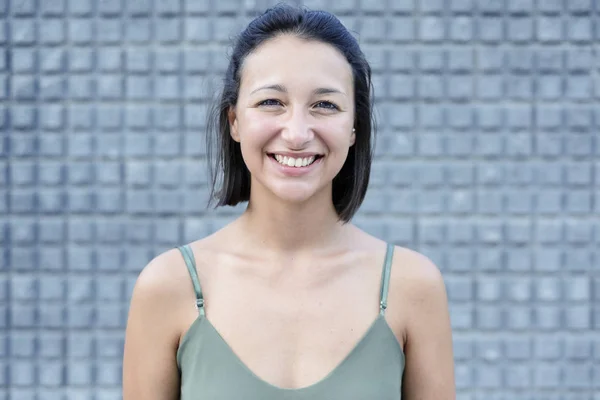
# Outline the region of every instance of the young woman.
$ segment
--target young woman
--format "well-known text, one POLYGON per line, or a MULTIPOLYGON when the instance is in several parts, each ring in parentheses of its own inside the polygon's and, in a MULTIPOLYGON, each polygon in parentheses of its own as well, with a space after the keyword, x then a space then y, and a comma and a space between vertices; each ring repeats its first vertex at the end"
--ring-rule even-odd
POLYGON ((132 295, 124 349, 123 382, 124 400, 285 399, 443 400, 455 398, 452 343, 446 292, 440 272, 426 257, 408 249, 393 246, 358 229, 350 221, 364 198, 369 178, 372 150, 371 70, 355 39, 332 14, 279 5, 255 19, 239 36, 232 55, 216 115, 218 157, 215 196, 220 206, 249 202, 242 216, 212 235, 158 256, 141 272, 132 295))

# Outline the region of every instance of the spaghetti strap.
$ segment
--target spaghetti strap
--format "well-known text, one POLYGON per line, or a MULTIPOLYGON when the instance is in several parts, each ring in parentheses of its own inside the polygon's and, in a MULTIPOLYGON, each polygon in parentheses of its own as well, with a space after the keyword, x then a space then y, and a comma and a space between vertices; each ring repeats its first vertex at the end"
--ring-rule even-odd
POLYGON ((383 268, 381 284, 380 301, 380 315, 384 316, 387 306, 387 298, 389 286, 389 280, 394 249, 394 245, 390 243, 387 244, 384 266, 383 268))
POLYGON ((192 251, 188 244, 178 247, 178 248, 182 255, 189 273, 190 274, 196 297, 196 307, 199 311, 200 315, 205 316, 204 301, 202 291, 196 269, 195 259, 192 251))

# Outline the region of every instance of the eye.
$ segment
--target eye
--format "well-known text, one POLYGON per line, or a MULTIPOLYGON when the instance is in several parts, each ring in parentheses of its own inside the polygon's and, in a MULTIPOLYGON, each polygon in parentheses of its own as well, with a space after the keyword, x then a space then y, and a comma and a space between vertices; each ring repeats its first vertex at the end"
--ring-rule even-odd
POLYGON ((265 106, 269 107, 281 105, 281 102, 275 99, 267 99, 258 103, 258 106, 265 106))
POLYGON ((330 110, 339 110, 339 107, 333 103, 332 103, 328 101, 321 101, 317 103, 316 102, 315 107, 322 108, 330 110))

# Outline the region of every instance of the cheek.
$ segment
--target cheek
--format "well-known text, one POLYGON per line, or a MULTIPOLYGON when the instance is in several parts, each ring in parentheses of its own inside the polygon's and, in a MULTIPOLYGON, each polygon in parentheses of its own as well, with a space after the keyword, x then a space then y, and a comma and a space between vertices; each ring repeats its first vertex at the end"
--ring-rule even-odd
POLYGON ((331 149, 341 153, 347 152, 352 143, 352 138, 351 127, 349 131, 338 127, 334 130, 332 130, 328 136, 327 144, 331 149))
POLYGON ((245 115, 241 121, 240 126, 244 128, 240 132, 240 143, 242 155, 247 166, 251 169, 261 161, 263 151, 267 145, 273 138, 277 131, 275 125, 271 119, 267 118, 250 115, 245 115))
POLYGON ((252 143, 253 146, 262 145, 266 144, 267 141, 270 140, 277 131, 277 125, 273 118, 265 118, 264 116, 250 115, 246 115, 243 121, 243 140, 245 139, 248 143, 252 143))

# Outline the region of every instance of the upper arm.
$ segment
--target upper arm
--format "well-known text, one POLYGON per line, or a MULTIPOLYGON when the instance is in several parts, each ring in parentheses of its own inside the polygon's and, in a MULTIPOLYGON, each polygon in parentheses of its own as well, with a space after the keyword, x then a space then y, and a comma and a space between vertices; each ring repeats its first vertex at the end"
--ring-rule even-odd
POLYGON ((165 253, 152 260, 141 272, 134 286, 131 299, 125 336, 123 363, 123 400, 172 400, 179 399, 179 373, 176 360, 179 332, 175 310, 176 282, 169 274, 172 267, 173 254, 165 253))
POLYGON ((400 312, 404 314, 405 328, 405 340, 404 351, 406 358, 405 369, 403 379, 403 399, 412 400, 451 400, 456 399, 451 327, 446 290, 440 270, 426 257, 414 252, 409 255, 410 265, 400 265, 396 267, 407 270, 401 274, 403 294, 400 312))

